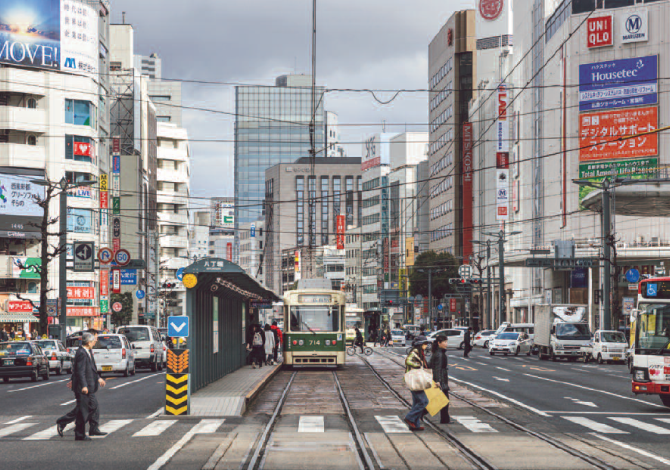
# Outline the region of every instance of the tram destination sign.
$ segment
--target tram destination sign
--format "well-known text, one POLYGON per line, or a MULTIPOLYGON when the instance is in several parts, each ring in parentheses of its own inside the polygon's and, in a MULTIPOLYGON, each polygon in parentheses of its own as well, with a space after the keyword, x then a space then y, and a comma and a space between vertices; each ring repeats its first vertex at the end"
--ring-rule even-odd
POLYGON ((303 303, 331 303, 332 299, 330 295, 300 295, 298 298, 298 302, 303 303))

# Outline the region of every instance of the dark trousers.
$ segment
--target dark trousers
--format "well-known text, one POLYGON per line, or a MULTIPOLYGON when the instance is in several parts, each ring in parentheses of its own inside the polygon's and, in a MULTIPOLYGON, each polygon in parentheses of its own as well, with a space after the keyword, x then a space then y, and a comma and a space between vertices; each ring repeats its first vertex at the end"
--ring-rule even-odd
POLYGON ((77 409, 78 411, 75 422, 75 438, 83 438, 86 434, 86 423, 90 422, 89 431, 90 434, 91 429, 95 429, 92 420, 93 416, 99 417, 98 402, 94 392, 87 394, 77 394, 77 409))
POLYGON ((467 358, 472 348, 467 345, 465 345, 464 348, 464 357, 466 357, 467 358))
POLYGON ((264 347, 262 346, 254 346, 252 350, 252 355, 251 353, 252 360, 252 364, 254 364, 258 363, 259 367, 263 367, 262 366, 265 360, 265 356, 264 347))
MULTIPOLYGON (((61 417, 57 420, 57 424, 59 424, 64 427, 69 424, 75 422, 78 411, 78 403, 73 409, 66 414, 61 417)), ((96 430, 99 428, 99 408, 96 408, 95 412, 89 418, 91 429, 96 430)))
MULTIPOLYGON (((443 407, 440 411, 440 423, 443 424, 450 423, 449 408, 449 404, 446 405, 448 406, 443 407)), ((445 395, 449 398, 449 391, 444 391, 445 395)))
POLYGON ((278 349, 279 347, 277 343, 274 347, 273 352, 273 358, 274 362, 277 362, 278 358, 278 349))

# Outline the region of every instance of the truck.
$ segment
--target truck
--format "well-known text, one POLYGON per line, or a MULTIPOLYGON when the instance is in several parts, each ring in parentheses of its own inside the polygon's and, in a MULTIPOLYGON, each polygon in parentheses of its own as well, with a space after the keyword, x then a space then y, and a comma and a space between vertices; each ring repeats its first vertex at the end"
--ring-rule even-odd
POLYGON ((588 309, 586 305, 568 304, 538 304, 535 316, 534 342, 538 350, 538 357, 541 361, 550 359, 555 361, 561 358, 574 361, 582 357, 581 347, 588 345, 592 339, 587 320, 587 313, 588 309))

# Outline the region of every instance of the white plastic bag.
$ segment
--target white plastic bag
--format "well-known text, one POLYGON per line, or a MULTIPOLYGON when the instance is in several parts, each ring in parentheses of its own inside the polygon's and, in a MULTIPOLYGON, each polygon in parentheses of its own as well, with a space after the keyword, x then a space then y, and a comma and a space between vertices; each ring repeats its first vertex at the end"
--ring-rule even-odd
POLYGON ((428 369, 424 369, 423 367, 419 369, 413 369, 405 373, 404 378, 405 383, 410 391, 421 391, 429 389, 432 385, 432 371, 428 369))

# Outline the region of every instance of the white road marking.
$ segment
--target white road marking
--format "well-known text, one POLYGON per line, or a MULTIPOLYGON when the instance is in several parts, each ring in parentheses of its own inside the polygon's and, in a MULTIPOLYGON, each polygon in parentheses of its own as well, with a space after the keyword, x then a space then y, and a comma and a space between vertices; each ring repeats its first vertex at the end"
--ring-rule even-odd
POLYGON ((157 411, 146 417, 146 419, 153 419, 160 415, 164 413, 164 407, 162 407, 157 410, 157 411))
POLYGON ((481 356, 482 360, 483 359, 491 360, 492 358, 488 356, 481 356))
POLYGON ((616 440, 605 437, 600 435, 596 433, 590 433, 598 438, 627 449, 636 452, 640 454, 658 461, 666 465, 670 465, 670 460, 664 458, 657 455, 629 445, 623 443, 616 440))
POLYGON ((665 428, 649 423, 642 422, 632 418, 616 417, 611 417, 608 419, 615 421, 640 429, 644 431, 650 432, 655 434, 666 435, 670 434, 670 429, 665 428))
POLYGON ((479 365, 487 366, 489 364, 484 363, 476 362, 475 363, 479 365))
POLYGON ((497 369, 509 372, 511 372, 511 370, 504 368, 496 366, 497 369))
POLYGON ((35 425, 37 423, 20 423, 14 424, 9 426, 5 428, 0 429, 0 438, 5 437, 9 435, 20 431, 27 428, 35 425))
MULTIPOLYGON (((129 424, 134 420, 129 419, 127 420, 112 420, 100 426, 100 431, 104 432, 108 435, 116 431, 129 424)), ((92 436, 92 438, 97 439, 101 439, 107 436, 92 436)))
POLYGON ((298 432, 303 433, 323 433, 325 427, 324 420, 324 416, 300 416, 298 432))
POLYGON ((61 404, 60 406, 66 406, 72 404, 76 402, 76 399, 75 399, 68 401, 61 404))
POLYGON ((607 434, 627 434, 629 433, 612 427, 606 424, 597 422, 585 417, 573 417, 563 416, 564 419, 588 428, 595 431, 607 434))
POLYGON ((177 442, 171 447, 146 470, 157 470, 163 467, 184 445, 188 443, 193 436, 197 434, 203 434, 214 433, 224 421, 223 419, 203 419, 189 431, 177 442))
POLYGON ((660 408, 667 408, 663 405, 660 405, 635 398, 628 397, 620 395, 610 392, 579 385, 568 382, 560 381, 525 373, 524 375, 542 380, 562 384, 569 385, 574 387, 597 392, 612 396, 623 399, 633 401, 660 408))
POLYGON ((411 433, 410 429, 405 422, 401 420, 399 416, 393 415, 391 416, 375 416, 375 418, 379 423, 382 427, 385 433, 389 434, 396 433, 411 433))
POLYGON ((171 426, 176 423, 176 420, 158 420, 153 422, 134 434, 133 433, 133 437, 144 437, 157 436, 163 433, 167 429, 171 426))
POLYGON ((656 420, 666 423, 670 424, 670 418, 655 418, 656 420))
POLYGON ((14 424, 32 417, 32 415, 28 415, 3 423, 4 424, 14 424))
POLYGON ((587 414, 592 415, 615 415, 620 414, 628 416, 634 415, 639 416, 658 416, 658 413, 642 413, 620 412, 615 411, 609 412, 601 411, 595 412, 597 411, 544 411, 545 413, 560 414, 576 414, 583 415, 587 414))
POLYGON ((509 379, 496 377, 497 376, 493 376, 493 378, 499 381, 509 382, 509 379))
POLYGON ((70 378, 58 381, 52 381, 45 383, 28 387, 22 388, 20 389, 8 390, 8 393, 10 393, 27 390, 36 388, 50 385, 65 382, 71 380, 69 379, 70 378))
POLYGON ((573 401, 576 404, 578 404, 591 407, 598 407, 595 403, 591 402, 580 401, 580 400, 574 398, 568 397, 564 397, 565 399, 573 401))
MULTIPOLYGON (((58 435, 56 426, 52 426, 44 430, 31 435, 22 440, 48 440, 58 435)), ((64 433, 76 427, 74 423, 70 423, 64 429, 64 433)))
POLYGON ((450 379, 464 384, 484 391, 497 396, 512 403, 513 403, 541 416, 550 417, 551 415, 511 398, 492 390, 487 389, 478 385, 458 379, 450 375, 450 379))
POLYGON ((455 420, 472 432, 476 433, 489 432, 499 432, 489 425, 489 424, 481 422, 479 419, 471 416, 456 416, 455 420))
POLYGON ((143 377, 143 378, 128 382, 126 382, 117 386, 111 388, 110 390, 113 390, 124 387, 131 384, 137 383, 152 377, 159 375, 165 374, 165 372, 160 372, 158 373, 153 374, 143 377))

